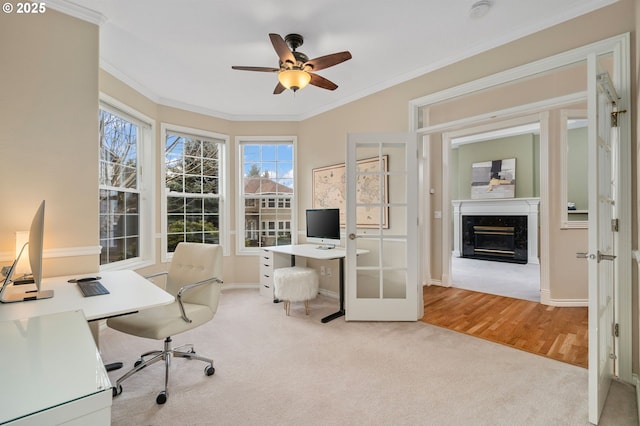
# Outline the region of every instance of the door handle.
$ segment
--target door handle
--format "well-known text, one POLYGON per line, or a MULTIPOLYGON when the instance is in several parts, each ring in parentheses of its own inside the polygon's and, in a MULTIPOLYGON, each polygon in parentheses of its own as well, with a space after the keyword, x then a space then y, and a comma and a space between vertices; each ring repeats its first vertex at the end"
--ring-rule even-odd
POLYGON ((355 240, 356 239, 356 235, 354 233, 350 233, 349 235, 349 239, 351 240, 355 240))
POLYGON ((606 260, 611 261, 615 260, 617 256, 615 255, 602 254, 599 250, 597 256, 592 254, 588 254, 587 252, 577 252, 576 254, 576 258, 593 259, 597 259, 598 263, 602 260, 606 260))
POLYGON ((606 260, 611 261, 615 260, 617 256, 613 255, 604 254, 599 251, 598 252, 597 259, 599 263, 602 260, 606 260))

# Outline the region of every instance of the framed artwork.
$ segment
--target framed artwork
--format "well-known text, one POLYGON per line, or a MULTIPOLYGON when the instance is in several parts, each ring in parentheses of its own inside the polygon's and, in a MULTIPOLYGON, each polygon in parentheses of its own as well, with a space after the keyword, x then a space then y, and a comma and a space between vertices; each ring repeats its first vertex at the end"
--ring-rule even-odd
MULTIPOLYGON (((365 174, 359 175, 356 190, 357 204, 370 204, 370 206, 362 206, 357 208, 357 228, 377 228, 381 225, 385 229, 389 228, 388 219, 388 207, 381 206, 381 204, 388 204, 388 182, 387 175, 383 174, 382 195, 380 189, 380 175, 375 173, 380 171, 381 164, 384 172, 388 172, 388 155, 383 155, 380 162, 377 157, 357 161, 357 171, 365 174), (380 225, 380 211, 382 207, 382 222, 380 225)), ((346 168, 345 163, 313 169, 313 208, 340 208, 340 223, 343 228, 346 224, 346 168)))
POLYGON ((471 199, 492 199, 515 198, 515 184, 516 158, 507 159, 473 163, 471 175, 471 199))

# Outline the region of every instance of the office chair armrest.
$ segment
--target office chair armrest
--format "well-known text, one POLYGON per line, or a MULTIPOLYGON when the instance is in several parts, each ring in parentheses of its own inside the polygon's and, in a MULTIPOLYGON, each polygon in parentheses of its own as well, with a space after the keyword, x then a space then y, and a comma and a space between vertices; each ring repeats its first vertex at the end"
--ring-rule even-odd
POLYGON ((185 285, 181 287, 181 288, 178 292, 176 297, 179 304, 180 309, 183 320, 189 324, 193 321, 187 317, 183 304, 182 299, 182 295, 191 289, 199 287, 206 284, 211 284, 216 283, 220 284, 224 282, 217 277, 213 277, 205 280, 190 284, 185 285))
POLYGON ((147 279, 151 278, 154 278, 159 276, 168 275, 168 272, 166 271, 162 271, 164 272, 159 272, 148 275, 146 275, 143 277, 147 279))
POLYGON ((168 275, 168 271, 162 271, 164 272, 160 272, 149 274, 150 275, 145 275, 144 278, 148 279, 153 282, 157 286, 166 290, 166 278, 168 275), (159 281, 153 280, 153 279, 159 277, 165 277, 165 280, 161 280, 159 281))

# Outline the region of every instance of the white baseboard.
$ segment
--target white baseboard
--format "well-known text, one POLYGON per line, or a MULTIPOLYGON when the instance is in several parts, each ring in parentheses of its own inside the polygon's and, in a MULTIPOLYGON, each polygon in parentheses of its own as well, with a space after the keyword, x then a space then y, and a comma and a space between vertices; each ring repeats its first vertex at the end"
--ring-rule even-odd
MULTIPOLYGON (((551 298, 548 290, 541 290, 541 304, 550 306, 563 307, 588 307, 588 300, 584 299, 553 299, 551 298)), ((422 285, 435 285, 445 287, 452 287, 449 285, 445 285, 441 280, 431 279, 426 283, 422 285)))
POLYGON ((226 283, 222 285, 222 289, 223 291, 229 289, 259 289, 259 284, 232 284, 226 283))
POLYGON ((542 289, 541 292, 541 304, 550 306, 563 307, 588 307, 588 299, 555 299, 551 298, 550 293, 548 289, 542 289))
MULTIPOLYGON (((222 291, 229 289, 229 290, 234 289, 254 289, 259 290, 259 284, 243 284, 225 283, 222 287, 222 291)), ((319 288, 319 294, 338 300, 339 298, 338 293, 325 289, 319 288)))
POLYGON ((335 292, 320 288, 319 290, 319 294, 332 298, 337 300, 339 299, 339 295, 335 292))

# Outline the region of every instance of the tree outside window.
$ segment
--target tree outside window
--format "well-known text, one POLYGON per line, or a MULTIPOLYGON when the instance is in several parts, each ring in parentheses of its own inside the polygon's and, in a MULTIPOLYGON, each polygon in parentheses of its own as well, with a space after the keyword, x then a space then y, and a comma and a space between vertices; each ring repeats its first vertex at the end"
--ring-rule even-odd
POLYGON ((165 176, 167 212, 167 252, 173 252, 178 243, 183 241, 216 244, 220 244, 220 187, 221 183, 220 170, 220 164, 221 142, 214 140, 168 132, 166 136, 165 155, 165 176))
POLYGON ((126 119, 100 108, 99 113, 99 178, 100 242, 102 249, 100 256, 100 265, 140 257, 140 197, 138 167, 138 159, 139 127, 126 119))

